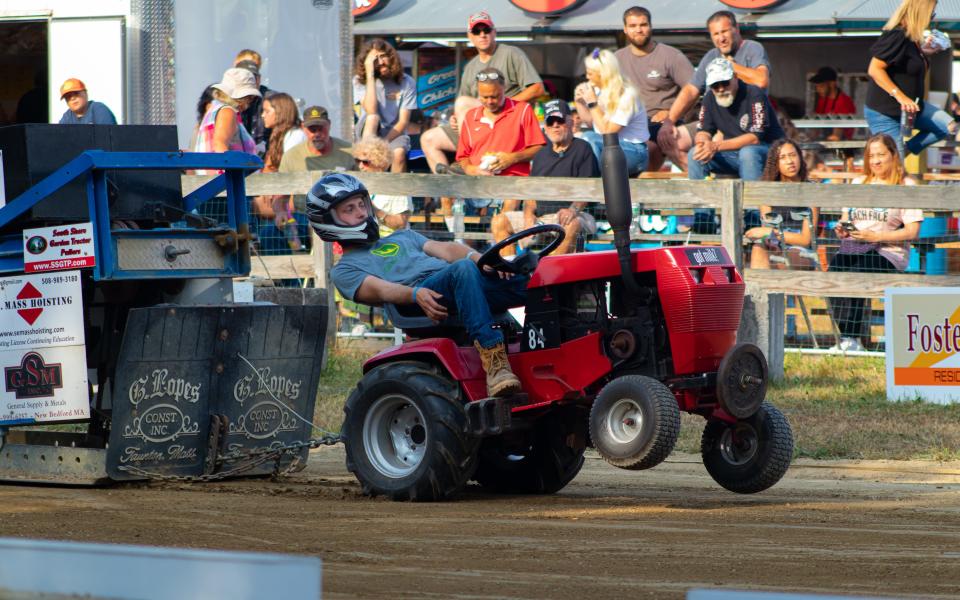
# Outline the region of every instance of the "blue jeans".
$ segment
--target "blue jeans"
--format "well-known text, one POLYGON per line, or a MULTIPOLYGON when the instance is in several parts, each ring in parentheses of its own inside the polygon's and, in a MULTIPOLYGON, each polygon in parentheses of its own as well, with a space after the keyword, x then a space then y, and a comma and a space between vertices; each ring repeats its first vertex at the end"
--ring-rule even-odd
POLYGON ((695 146, 688 152, 688 176, 690 180, 704 180, 708 174, 723 174, 734 175, 744 180, 759 180, 763 172, 769 147, 765 142, 747 146, 735 151, 725 151, 716 153, 708 163, 694 160, 695 146))
MULTIPOLYGON (((648 162, 648 149, 645 143, 637 143, 620 141, 620 145, 624 152, 629 176, 634 176, 646 169, 648 162)), ((599 164, 601 161, 601 157, 603 146, 603 139, 602 135, 592 130, 586 130, 579 133, 582 139, 590 144, 599 164)))
POLYGON ((628 142, 621 140, 620 145, 624 152, 626 159, 626 163, 629 176, 634 176, 640 173, 646 169, 648 162, 648 149, 645 142, 628 142))
POLYGON ((526 299, 526 287, 529 280, 527 276, 516 275, 510 279, 484 275, 472 260, 467 258, 456 261, 445 268, 432 274, 417 285, 440 293, 443 297, 440 302, 448 308, 455 308, 471 339, 478 342, 485 348, 490 348, 504 341, 502 332, 491 327, 493 323, 493 313, 501 313, 512 307, 523 305, 526 299))
POLYGON ((882 134, 887 134, 896 142, 901 158, 905 157, 906 153, 913 154, 918 154, 929 146, 946 137, 949 133, 948 126, 953 120, 949 114, 926 101, 922 111, 916 115, 913 126, 918 131, 905 145, 901 132, 899 120, 876 111, 868 107, 864 107, 864 113, 871 135, 882 134))
MULTIPOLYGON (((688 176, 690 180, 704 180, 708 174, 722 174, 737 175, 743 180, 759 180, 763 172, 768 152, 769 145, 765 143, 752 144, 735 151, 725 151, 716 153, 709 162, 702 162, 694 159, 695 145, 688 153, 688 176)), ((694 209, 694 232, 699 233, 714 233, 716 229, 715 209, 694 209)), ((749 228, 760 225, 759 211, 753 209, 745 210, 745 227, 749 228)))

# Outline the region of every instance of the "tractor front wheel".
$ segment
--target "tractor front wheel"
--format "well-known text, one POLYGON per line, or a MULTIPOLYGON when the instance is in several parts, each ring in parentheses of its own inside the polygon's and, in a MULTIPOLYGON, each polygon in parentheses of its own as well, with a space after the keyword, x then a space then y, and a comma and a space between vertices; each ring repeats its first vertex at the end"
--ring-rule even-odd
POLYGON ((475 469, 478 438, 468 433, 467 418, 461 402, 458 385, 432 365, 416 362, 396 362, 376 367, 365 375, 346 402, 342 435, 346 450, 346 467, 357 477, 365 494, 387 496, 395 500, 431 501, 448 499, 463 488, 475 469))
POLYGON ((680 429, 680 413, 678 404, 673 394, 664 384, 653 378, 637 375, 625 375, 612 380, 598 394, 591 409, 589 422, 590 436, 594 446, 602 458, 616 467, 632 470, 641 470, 651 468, 663 461, 673 451, 680 429))
POLYGON ((719 420, 707 421, 702 437, 701 450, 704 466, 715 481, 730 491, 746 494, 763 491, 778 482, 786 472, 792 459, 793 441, 791 428, 785 416, 772 404, 765 402, 753 416, 732 424, 719 420))

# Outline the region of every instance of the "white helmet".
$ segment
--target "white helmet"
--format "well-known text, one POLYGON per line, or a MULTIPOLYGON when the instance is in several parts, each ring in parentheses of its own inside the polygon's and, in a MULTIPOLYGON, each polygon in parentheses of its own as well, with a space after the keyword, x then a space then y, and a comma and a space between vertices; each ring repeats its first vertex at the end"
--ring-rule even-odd
POLYGON ((307 195, 306 204, 306 212, 311 225, 321 239, 325 241, 354 242, 372 243, 379 239, 379 224, 368 192, 364 185, 354 176, 342 173, 332 173, 324 176, 315 183, 307 195), (361 224, 354 226, 348 226, 337 219, 333 209, 337 204, 359 195, 363 197, 367 206, 367 219, 361 224))

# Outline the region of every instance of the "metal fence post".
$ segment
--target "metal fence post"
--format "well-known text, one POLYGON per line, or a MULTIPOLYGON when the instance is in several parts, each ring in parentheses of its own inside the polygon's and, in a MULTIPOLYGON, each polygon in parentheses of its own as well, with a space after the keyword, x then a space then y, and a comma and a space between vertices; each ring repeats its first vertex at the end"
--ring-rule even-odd
POLYGON ((314 268, 314 286, 323 289, 328 310, 327 315, 326 343, 324 345, 324 354, 321 358, 321 368, 325 368, 330 351, 335 345, 337 341, 337 327, 339 307, 335 300, 334 288, 329 276, 330 271, 333 265, 333 256, 332 247, 320 239, 316 231, 310 230, 314 268))
POLYGON ((742 272, 743 268, 743 254, 742 249, 743 229, 742 225, 743 219, 743 182, 739 179, 719 180, 719 182, 723 187, 723 202, 720 208, 721 220, 721 243, 727 251, 737 268, 742 272))

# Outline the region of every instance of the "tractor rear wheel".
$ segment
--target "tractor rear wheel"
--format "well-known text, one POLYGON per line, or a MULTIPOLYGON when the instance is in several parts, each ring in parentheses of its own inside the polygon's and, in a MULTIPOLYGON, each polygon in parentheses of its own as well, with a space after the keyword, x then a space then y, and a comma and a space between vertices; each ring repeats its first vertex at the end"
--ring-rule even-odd
POLYGON ((468 433, 467 418, 461 402, 458 385, 433 365, 417 362, 397 362, 376 367, 364 376, 346 402, 342 435, 346 450, 346 467, 357 477, 365 494, 387 496, 395 500, 426 501, 445 500, 460 491, 473 473, 479 439, 468 433))
POLYGON ((746 494, 763 491, 778 482, 786 472, 792 459, 793 441, 791 428, 785 416, 772 404, 765 402, 753 416, 732 424, 717 420, 708 421, 702 434, 701 453, 705 467, 715 481, 730 491, 746 494))
POLYGON ((673 394, 664 384, 653 378, 637 375, 625 375, 612 380, 598 394, 591 409, 589 423, 591 441, 603 459, 616 467, 633 470, 649 469, 662 462, 673 451, 680 429, 680 413, 677 401, 673 394))
POLYGON ((576 477, 584 463, 584 448, 573 448, 567 444, 569 432, 559 417, 548 415, 535 422, 535 429, 484 439, 481 445, 476 473, 474 479, 484 487, 495 492, 525 494, 551 494, 560 490, 576 477))

